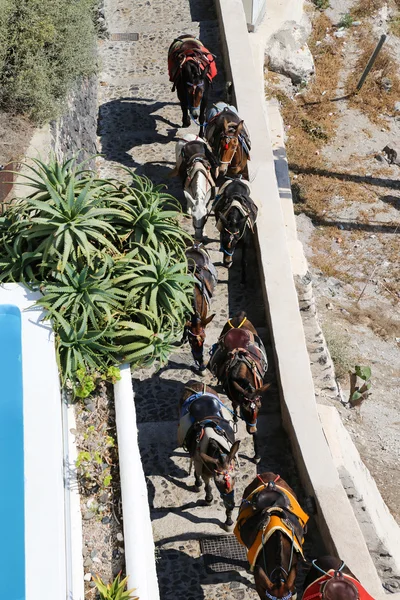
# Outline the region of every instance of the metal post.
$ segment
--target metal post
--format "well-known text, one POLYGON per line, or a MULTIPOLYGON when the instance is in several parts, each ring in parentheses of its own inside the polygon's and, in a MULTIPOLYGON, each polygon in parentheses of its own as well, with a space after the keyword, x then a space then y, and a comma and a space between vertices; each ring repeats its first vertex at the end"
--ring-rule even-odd
POLYGON ((370 71, 383 45, 386 39, 386 34, 382 34, 380 39, 373 53, 370 58, 366 67, 357 85, 356 89, 357 93, 361 88, 364 83, 366 78, 370 71))

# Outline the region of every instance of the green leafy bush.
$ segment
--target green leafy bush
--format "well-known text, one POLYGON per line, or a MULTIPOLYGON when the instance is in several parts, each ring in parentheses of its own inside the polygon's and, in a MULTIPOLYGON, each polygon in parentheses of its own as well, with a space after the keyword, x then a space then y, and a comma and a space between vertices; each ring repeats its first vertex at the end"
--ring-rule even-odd
POLYGON ((116 365, 126 361, 136 366, 166 363, 173 344, 181 337, 186 315, 190 311, 194 280, 189 273, 184 251, 189 237, 176 220, 179 213, 176 200, 145 178, 141 178, 128 170, 131 183, 114 180, 98 180, 94 173, 70 160, 62 165, 54 161, 48 166, 36 160, 25 183, 34 191, 9 205, 0 219, 0 282, 12 281, 24 283, 32 289, 39 289, 44 296, 36 303, 47 310, 47 318, 52 320, 56 334, 57 354, 62 383, 73 388, 76 396, 83 398, 91 393, 99 376, 111 380, 117 380, 116 365))
POLYGON ((329 0, 313 0, 313 2, 317 9, 324 10, 330 7, 330 5, 329 0))
POLYGON ((59 0, 1 0, 5 3, 0 12, 0 107, 10 112, 21 113, 38 123, 53 119, 59 113, 66 95, 74 81, 81 76, 91 75, 96 70, 96 30, 93 18, 93 11, 97 0, 70 0, 66 2, 59 0))
POLYGON ((120 578, 122 573, 119 573, 115 579, 111 583, 105 584, 99 576, 94 577, 94 581, 99 592, 100 600, 139 600, 138 597, 133 595, 134 589, 126 590, 127 583, 128 579, 127 577, 122 580, 120 578))

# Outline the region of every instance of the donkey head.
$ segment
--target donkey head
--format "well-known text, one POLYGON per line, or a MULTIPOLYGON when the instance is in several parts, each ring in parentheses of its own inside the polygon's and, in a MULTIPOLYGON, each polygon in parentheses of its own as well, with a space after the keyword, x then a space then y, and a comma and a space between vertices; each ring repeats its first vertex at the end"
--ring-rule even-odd
POLYGON ((188 108, 193 118, 199 118, 200 112, 200 107, 207 84, 207 76, 209 67, 202 69, 199 64, 198 64, 192 60, 187 60, 182 67, 182 78, 186 88, 188 108))
MULTIPOLYGON (((261 600, 268 598, 271 600, 296 600, 297 594, 295 591, 295 581, 297 572, 296 563, 294 563, 288 575, 279 565, 272 573, 274 577, 270 574, 271 580, 267 575, 264 570, 260 565, 256 565, 254 572, 256 590, 261 600)), ((282 541, 288 541, 283 536, 282 541)), ((288 551, 290 557, 290 542, 288 551)), ((268 551, 266 544, 265 551, 268 551)))
POLYGON ((210 456, 204 453, 200 453, 200 456, 210 472, 212 472, 216 486, 221 496, 227 510, 233 510, 234 506, 235 464, 235 457, 238 451, 240 443, 240 440, 235 441, 230 450, 229 454, 225 455, 221 454, 221 458, 219 459, 210 456))
POLYGON ((207 210, 207 206, 213 190, 212 182, 208 171, 207 164, 200 161, 194 164, 196 169, 192 177, 189 172, 184 192, 188 207, 192 216, 193 225, 195 232, 195 240, 201 240, 203 236, 203 230, 206 220, 207 210))
POLYGON ((270 384, 266 384, 255 390, 248 381, 244 389, 237 381, 233 380, 232 385, 238 396, 238 402, 242 419, 245 420, 247 432, 252 435, 257 433, 257 422, 259 411, 261 408, 261 394, 270 387, 270 384))
POLYGON ((221 222, 220 233, 220 250, 224 253, 223 262, 224 266, 228 268, 232 267, 233 255, 239 240, 243 237, 247 223, 248 217, 242 215, 239 209, 235 207, 230 210, 226 216, 219 214, 219 221, 221 222))
POLYGON ((220 166, 220 174, 225 175, 229 167, 238 148, 239 143, 239 136, 241 133, 244 125, 244 121, 240 121, 237 125, 229 122, 225 117, 223 123, 223 129, 220 136, 219 154, 220 166))
POLYGON ((184 340, 188 340, 190 345, 193 357, 195 361, 200 367, 204 367, 204 353, 205 331, 206 326, 211 322, 215 315, 215 313, 206 318, 199 317, 198 313, 193 313, 190 321, 187 321, 185 325, 184 336, 184 340))

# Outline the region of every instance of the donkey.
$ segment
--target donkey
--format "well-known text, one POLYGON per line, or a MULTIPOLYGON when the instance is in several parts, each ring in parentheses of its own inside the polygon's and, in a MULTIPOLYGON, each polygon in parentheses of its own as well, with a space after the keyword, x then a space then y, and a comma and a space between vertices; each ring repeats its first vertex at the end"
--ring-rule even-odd
POLYGON ((254 232, 254 227, 257 217, 258 209, 250 196, 251 191, 249 182, 241 179, 227 180, 219 190, 214 202, 214 211, 218 229, 220 233, 220 249, 223 253, 223 263, 225 267, 230 268, 233 263, 233 256, 238 243, 241 242, 242 246, 241 275, 241 284, 243 288, 247 280, 247 250, 251 242, 251 236, 254 232))
POLYGON ((235 505, 234 496, 235 474, 235 457, 239 449, 240 441, 235 439, 229 413, 213 388, 195 381, 189 381, 186 385, 179 403, 179 412, 178 443, 188 451, 195 468, 195 491, 199 491, 203 480, 205 484, 205 501, 208 506, 212 503, 213 497, 210 482, 212 477, 224 503, 226 513, 226 520, 223 526, 227 531, 233 527, 232 514, 235 505))
POLYGON ((254 572, 256 590, 260 599, 265 600, 266 597, 273 600, 296 598, 295 582, 297 571, 298 554, 304 559, 302 548, 308 515, 302 509, 293 490, 279 475, 271 472, 265 472, 255 478, 245 489, 234 532, 239 542, 247 547, 247 557, 250 564, 250 570, 254 572))
POLYGON ((173 84, 172 91, 176 89, 182 112, 183 127, 190 127, 189 113, 194 120, 199 118, 200 131, 199 135, 203 138, 205 115, 208 99, 209 87, 217 73, 214 57, 203 45, 200 40, 188 34, 184 34, 174 40, 168 51, 168 67, 170 80, 173 84))
POLYGON ((214 317, 215 313, 209 316, 211 300, 218 280, 216 269, 210 259, 208 253, 201 243, 194 243, 192 247, 187 248, 185 252, 188 260, 189 269, 193 271, 196 281, 194 288, 193 303, 193 311, 189 319, 185 325, 182 343, 189 341, 194 360, 200 374, 204 374, 206 367, 204 360, 205 329, 214 317))
POLYGON ((248 178, 247 163, 250 158, 250 154, 251 144, 249 134, 243 120, 240 119, 236 108, 223 102, 219 102, 207 113, 207 125, 205 131, 205 136, 211 147, 214 154, 218 161, 220 174, 232 176, 236 177, 241 174, 248 178))
POLYGON ((215 183, 218 168, 215 159, 205 142, 197 136, 193 134, 187 134, 176 143, 176 166, 170 176, 179 175, 182 182, 184 194, 187 202, 187 211, 192 217, 196 240, 201 240, 203 237, 203 229, 206 221, 208 204, 215 192, 215 183))
POLYGON ((241 419, 245 420, 247 432, 252 435, 255 455, 254 460, 257 464, 260 460, 257 430, 257 420, 261 404, 261 395, 269 388, 270 384, 263 385, 263 379, 268 367, 265 348, 254 327, 247 317, 245 312, 241 311, 227 322, 220 335, 218 343, 213 346, 211 358, 208 365, 209 370, 217 377, 228 397, 232 402, 234 413, 234 419, 237 423, 239 410, 241 419))
POLYGON ((373 600, 373 599, 350 570, 346 567, 345 563, 338 558, 331 556, 322 556, 312 561, 312 567, 305 579, 304 586, 303 600, 310 600, 318 596, 319 600, 373 600))

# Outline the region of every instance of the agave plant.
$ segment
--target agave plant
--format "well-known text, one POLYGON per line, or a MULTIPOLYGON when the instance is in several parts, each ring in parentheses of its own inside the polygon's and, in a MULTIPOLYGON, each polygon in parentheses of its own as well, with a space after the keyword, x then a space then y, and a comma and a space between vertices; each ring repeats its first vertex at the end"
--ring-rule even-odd
POLYGON ((51 197, 52 202, 45 202, 31 198, 26 200, 23 206, 20 235, 26 236, 27 241, 36 241, 37 249, 43 253, 43 263, 52 258, 56 255, 60 257, 59 266, 60 271, 64 270, 68 260, 73 259, 78 260, 81 255, 85 256, 89 265, 92 261, 92 257, 99 254, 100 248, 104 247, 116 253, 117 249, 108 238, 114 239, 116 234, 114 227, 103 219, 106 215, 109 219, 113 214, 119 216, 120 211, 108 208, 103 208, 101 200, 96 196, 96 188, 92 188, 90 180, 76 198, 74 191, 75 180, 72 176, 65 194, 60 194, 46 181, 46 186, 51 197))
POLYGON ((77 318, 86 311, 89 321, 94 328, 99 328, 112 321, 116 313, 122 312, 124 303, 129 293, 114 286, 112 279, 113 259, 106 255, 101 258, 95 258, 92 266, 86 265, 81 267, 75 263, 67 263, 63 273, 56 273, 55 281, 44 284, 40 289, 45 295, 35 303, 44 307, 48 312, 49 318, 55 316, 57 312, 70 319, 77 318))
POLYGON ((98 575, 93 578, 95 584, 99 592, 100 600, 140 600, 137 596, 133 595, 134 589, 126 590, 127 585, 128 577, 121 580, 121 571, 111 583, 105 584, 98 575))
MULTIPOLYGON (((121 238, 124 243, 130 246, 135 243, 143 245, 148 245, 157 251, 161 243, 171 250, 173 249, 183 255, 186 242, 191 237, 176 223, 180 212, 179 204, 175 198, 160 191, 161 186, 154 186, 148 179, 135 175, 133 171, 126 169, 132 179, 131 186, 120 182, 114 181, 115 188, 113 192, 107 189, 110 206, 115 206, 126 212, 122 225, 121 238)), ((120 229, 116 223, 116 230, 120 229)))
POLYGON ((83 365, 88 371, 95 370, 104 372, 109 364, 116 361, 116 355, 121 352, 121 348, 112 344, 107 341, 107 337, 113 337, 114 333, 111 325, 101 330, 91 329, 88 328, 88 318, 86 310, 83 311, 82 315, 75 319, 71 319, 70 323, 59 313, 53 313, 53 319, 57 332, 57 357, 63 385, 69 380, 74 387, 76 373, 83 365))
MULTIPOLYGON (((80 190, 89 180, 94 178, 94 173, 89 169, 76 168, 76 158, 74 157, 61 164, 53 157, 48 164, 43 162, 38 159, 31 159, 35 166, 26 163, 25 167, 33 174, 21 173, 17 174, 26 181, 21 181, 20 185, 24 185, 34 189, 35 191, 31 193, 29 197, 34 197, 39 198, 43 201, 52 199, 51 198, 46 185, 47 181, 57 192, 61 194, 65 193, 67 189, 72 177, 76 180, 75 189, 80 190)), ((94 157, 90 157, 78 166, 81 167, 94 157)))
POLYGON ((168 318, 162 320, 158 318, 151 312, 145 310, 141 310, 136 313, 132 314, 132 321, 122 321, 118 323, 118 327, 113 337, 120 349, 121 362, 127 362, 137 367, 150 366, 157 361, 161 367, 168 362, 169 355, 173 349, 173 345, 182 334, 182 327, 174 323, 172 319, 168 318))
POLYGON ((177 339, 181 336, 185 312, 189 310, 194 281, 188 272, 185 252, 186 240, 190 237, 180 226, 177 218, 179 214, 177 201, 146 178, 142 178, 127 170, 131 182, 97 179, 95 173, 71 159, 63 163, 35 161, 24 181, 33 191, 25 198, 13 202, 0 219, 0 281, 21 281, 42 291, 43 297, 36 303, 48 311, 47 318, 51 318, 56 333, 57 355, 63 386, 68 380, 76 392, 82 394, 82 368, 90 375, 105 373, 120 361, 127 361, 135 365, 149 365, 157 361, 164 365, 177 339))

